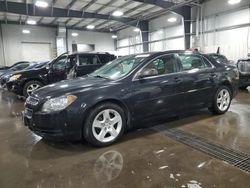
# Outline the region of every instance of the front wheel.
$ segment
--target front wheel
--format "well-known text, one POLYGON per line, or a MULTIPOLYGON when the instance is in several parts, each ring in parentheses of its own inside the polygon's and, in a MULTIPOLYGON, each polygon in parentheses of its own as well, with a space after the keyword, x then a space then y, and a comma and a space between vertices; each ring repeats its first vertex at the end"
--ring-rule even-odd
POLYGON ((23 94, 25 98, 26 96, 26 98, 34 91, 38 89, 44 85, 40 82, 38 81, 30 81, 26 83, 23 88, 23 94))
POLYGON ((123 135, 125 128, 126 123, 126 119, 124 111, 121 107, 115 104, 111 103, 104 103, 94 108, 90 113, 87 119, 83 128, 83 135, 85 140, 89 142, 89 143, 100 147, 107 146, 112 144, 116 141, 123 135))
POLYGON ((219 115, 223 114, 227 112, 231 104, 231 99, 232 101, 231 95, 232 97, 231 92, 229 88, 225 86, 221 86, 217 91, 214 97, 212 107, 209 108, 210 111, 215 114, 219 115))

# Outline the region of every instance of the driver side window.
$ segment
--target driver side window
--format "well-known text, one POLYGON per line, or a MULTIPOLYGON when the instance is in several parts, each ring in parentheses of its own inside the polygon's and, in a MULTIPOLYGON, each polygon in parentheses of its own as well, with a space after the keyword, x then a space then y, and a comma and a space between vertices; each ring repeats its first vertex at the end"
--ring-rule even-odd
POLYGON ((144 70, 148 70, 154 72, 156 76, 159 75, 169 74, 178 72, 179 70, 178 63, 176 58, 175 55, 167 55, 158 58, 154 60, 145 67, 144 70))
POLYGON ((52 69, 57 70, 64 70, 66 68, 67 56, 62 56, 64 57, 60 57, 59 60, 58 58, 54 64, 53 62, 52 69))

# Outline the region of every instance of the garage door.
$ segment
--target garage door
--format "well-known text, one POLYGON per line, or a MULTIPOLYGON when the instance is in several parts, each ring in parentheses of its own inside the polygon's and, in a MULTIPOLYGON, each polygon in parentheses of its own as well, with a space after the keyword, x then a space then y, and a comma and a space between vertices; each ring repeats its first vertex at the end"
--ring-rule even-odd
POLYGON ((31 61, 47 61, 52 59, 51 46, 51 44, 49 43, 31 43, 23 42, 22 45, 22 60, 31 61))

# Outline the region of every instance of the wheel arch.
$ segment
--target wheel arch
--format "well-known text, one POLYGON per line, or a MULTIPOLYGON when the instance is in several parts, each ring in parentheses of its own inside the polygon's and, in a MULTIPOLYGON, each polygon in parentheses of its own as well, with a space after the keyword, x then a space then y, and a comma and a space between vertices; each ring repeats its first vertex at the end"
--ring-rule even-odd
POLYGON ((36 81, 40 82, 44 85, 45 85, 43 81, 41 80, 43 79, 35 78, 30 78, 32 79, 27 79, 24 81, 23 82, 21 86, 21 92, 23 96, 24 94, 24 88, 27 83, 32 81, 36 81))
POLYGON ((25 85, 26 84, 31 81, 36 81, 41 82, 44 86, 45 84, 42 79, 38 78, 29 78, 31 79, 26 79, 22 84, 22 89, 25 85))
POLYGON ((105 103, 111 103, 115 104, 119 106, 124 110, 126 119, 126 125, 125 130, 129 129, 131 126, 131 114, 128 107, 125 103, 118 99, 115 99, 111 98, 109 99, 105 99, 97 102, 93 105, 87 109, 86 110, 85 114, 86 114, 83 119, 82 122, 82 134, 83 132, 84 125, 89 114, 95 107, 105 103))
POLYGON ((233 97, 234 90, 232 84, 227 80, 223 80, 225 81, 221 81, 223 82, 219 85, 224 86, 225 86, 229 88, 231 93, 231 97, 233 97))

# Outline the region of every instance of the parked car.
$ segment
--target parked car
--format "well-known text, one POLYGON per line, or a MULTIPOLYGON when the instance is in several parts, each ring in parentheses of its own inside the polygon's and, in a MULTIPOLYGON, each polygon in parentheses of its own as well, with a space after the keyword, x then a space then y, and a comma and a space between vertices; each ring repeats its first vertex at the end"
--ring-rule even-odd
POLYGON ((12 71, 4 74, 0 76, 0 87, 5 88, 7 82, 9 81, 10 77, 12 77, 12 75, 16 74, 20 74, 26 71, 29 71, 33 69, 37 69, 41 68, 47 64, 49 62, 39 62, 37 63, 33 63, 29 64, 29 66, 24 69, 20 71, 12 71))
POLYGON ((17 62, 10 66, 2 66, 0 67, 0 71, 3 70, 9 69, 17 65, 24 63, 29 63, 29 61, 19 61, 21 62, 17 62))
POLYGON ((39 88, 49 84, 61 81, 66 79, 73 78, 81 76, 88 74, 92 72, 106 63, 116 58, 115 56, 108 53, 76 53, 69 55, 65 53, 53 60, 45 67, 28 71, 24 71, 21 73, 17 73, 13 75, 6 84, 9 91, 11 91, 19 95, 23 95, 23 96, 27 97, 34 91, 39 88))
POLYGON ((233 66, 226 66, 217 62, 214 58, 203 54, 187 53, 184 51, 167 51, 169 52, 147 53, 143 54, 126 56, 115 60, 103 66, 87 76, 73 80, 69 80, 49 85, 38 90, 31 94, 27 99, 25 104, 24 121, 26 126, 35 133, 46 139, 55 139, 76 140, 85 139, 90 143, 97 146, 106 146, 111 144, 118 140, 126 130, 132 128, 135 123, 148 119, 171 116, 207 107, 215 114, 224 114, 229 109, 232 99, 237 95, 238 81, 239 77, 237 68, 233 66))
POLYGON ((250 86, 250 58, 244 58, 246 59, 242 59, 238 60, 237 65, 237 67, 239 71, 240 75, 239 84, 239 88, 242 89, 247 89, 248 86, 250 86))
POLYGON ((12 67, 4 70, 0 70, 0 76, 4 74, 16 71, 22 70, 26 68, 32 64, 36 63, 34 62, 24 62, 20 63, 19 61, 19 63, 13 66, 10 66, 12 67))

